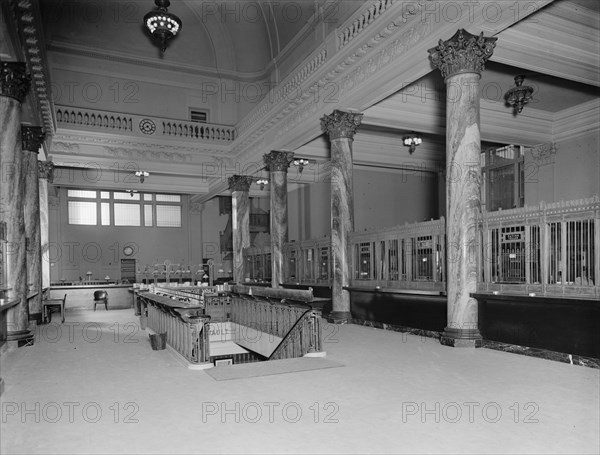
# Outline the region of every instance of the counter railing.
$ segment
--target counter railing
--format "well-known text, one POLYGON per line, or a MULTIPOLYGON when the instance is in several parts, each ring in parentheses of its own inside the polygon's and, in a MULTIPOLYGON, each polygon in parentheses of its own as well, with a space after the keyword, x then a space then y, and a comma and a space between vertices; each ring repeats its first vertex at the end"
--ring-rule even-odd
POLYGON ((478 259, 483 265, 478 281, 478 292, 517 293, 537 294, 544 296, 575 296, 600 297, 600 200, 597 196, 592 198, 558 202, 492 212, 484 212, 479 227, 481 234, 481 246, 478 259))
POLYGON ((209 329, 206 327, 211 318, 201 314, 202 306, 176 301, 171 298, 147 292, 139 294, 142 302, 142 317, 147 316, 148 327, 157 333, 166 333, 166 340, 168 345, 190 362, 194 364, 207 363, 210 359, 210 351, 208 337, 209 329))

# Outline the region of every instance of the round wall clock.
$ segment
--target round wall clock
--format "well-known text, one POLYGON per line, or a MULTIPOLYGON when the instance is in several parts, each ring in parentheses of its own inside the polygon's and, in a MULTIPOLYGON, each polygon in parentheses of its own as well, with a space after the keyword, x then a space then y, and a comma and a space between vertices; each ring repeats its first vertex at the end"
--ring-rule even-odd
POLYGON ((130 246, 125 246, 123 249, 123 254, 126 256, 130 256, 134 253, 134 249, 130 246))

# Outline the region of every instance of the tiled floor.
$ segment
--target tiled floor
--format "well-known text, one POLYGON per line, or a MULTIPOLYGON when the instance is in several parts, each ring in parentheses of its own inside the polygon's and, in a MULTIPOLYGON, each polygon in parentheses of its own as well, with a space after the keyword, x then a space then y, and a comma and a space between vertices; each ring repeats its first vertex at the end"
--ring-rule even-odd
POLYGON ((2 397, 1 454, 168 453, 535 453, 599 454, 600 370, 484 349, 458 349, 441 346, 436 340, 354 325, 335 326, 325 325, 325 346, 328 358, 342 363, 344 367, 218 382, 204 372, 185 369, 166 351, 152 351, 146 332, 140 330, 132 310, 67 312, 65 325, 53 323, 38 328, 36 344, 1 357, 1 374, 7 385, 2 397))

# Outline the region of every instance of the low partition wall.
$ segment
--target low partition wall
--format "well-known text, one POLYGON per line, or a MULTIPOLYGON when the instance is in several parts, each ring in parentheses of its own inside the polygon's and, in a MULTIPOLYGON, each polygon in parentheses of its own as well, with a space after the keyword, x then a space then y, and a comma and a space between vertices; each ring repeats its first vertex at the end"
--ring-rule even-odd
POLYGON ((440 292, 432 291, 389 290, 385 291, 360 287, 350 287, 346 288, 350 293, 351 307, 351 314, 355 323, 382 327, 390 325, 403 331, 412 332, 436 337, 444 330, 447 320, 447 297, 440 292))
MULTIPOLYGON (((134 304, 134 295, 132 291, 132 285, 84 285, 62 286, 51 286, 49 290, 49 299, 62 299, 66 293, 67 297, 66 304, 66 309, 94 309, 94 291, 101 290, 108 292, 108 309, 121 309, 132 308, 134 304)), ((104 310, 104 304, 101 309, 104 310)))
POLYGON ((147 317, 148 327, 157 333, 166 333, 167 344, 180 354, 188 361, 195 364, 204 363, 210 361, 210 353, 208 337, 209 331, 207 325, 211 318, 201 314, 202 310, 201 306, 175 301, 169 298, 150 293, 144 293, 139 295, 142 305, 142 318, 147 317))
POLYGON ((483 338, 487 340, 559 352, 600 359, 600 301, 592 298, 557 297, 477 293, 471 295, 478 300, 479 328, 483 338))

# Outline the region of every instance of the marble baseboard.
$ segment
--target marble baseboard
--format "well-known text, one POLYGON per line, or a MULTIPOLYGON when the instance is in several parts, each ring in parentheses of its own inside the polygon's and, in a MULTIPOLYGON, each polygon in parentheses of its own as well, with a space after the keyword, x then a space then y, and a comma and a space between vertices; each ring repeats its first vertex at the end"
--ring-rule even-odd
POLYGON ((485 348, 507 352, 520 354, 528 356, 546 359, 574 365, 583 366, 593 368, 600 369, 600 359, 593 358, 542 349, 510 344, 495 341, 485 340, 484 339, 482 348, 485 348))
POLYGON ((439 340, 442 335, 440 332, 427 330, 392 324, 365 320, 353 318, 350 322, 354 324, 398 332, 437 339, 439 340))
MULTIPOLYGON (((553 351, 492 341, 484 339, 478 347, 486 348, 550 360, 586 367, 600 369, 600 359, 569 354, 553 351)), ((439 332, 409 327, 379 322, 353 318, 350 322, 354 324, 381 329, 388 330, 441 340, 443 334, 439 332)))

